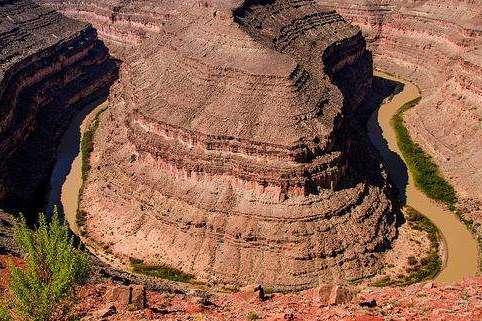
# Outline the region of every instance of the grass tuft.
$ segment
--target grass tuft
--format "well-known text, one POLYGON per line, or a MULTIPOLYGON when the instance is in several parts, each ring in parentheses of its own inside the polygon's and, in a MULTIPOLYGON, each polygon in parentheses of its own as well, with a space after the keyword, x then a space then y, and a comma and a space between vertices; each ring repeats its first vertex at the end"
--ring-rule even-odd
POLYGON ((155 277, 169 280, 171 281, 189 283, 193 278, 193 276, 184 272, 180 270, 169 266, 165 264, 160 264, 152 265, 146 264, 141 260, 135 259, 131 259, 130 262, 133 272, 155 277))

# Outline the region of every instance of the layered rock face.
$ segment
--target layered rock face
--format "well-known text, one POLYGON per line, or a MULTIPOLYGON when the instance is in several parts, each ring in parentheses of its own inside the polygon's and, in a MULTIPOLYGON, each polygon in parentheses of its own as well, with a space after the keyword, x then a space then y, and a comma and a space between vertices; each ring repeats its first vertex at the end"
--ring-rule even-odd
MULTIPOLYGON (((474 200, 482 204, 482 6, 481 0, 467 1, 367 1, 363 2, 346 0, 332 1, 317 0, 321 5, 337 10, 351 22, 361 27, 369 40, 370 47, 374 53, 376 67, 404 76, 419 85, 422 91, 423 99, 419 105, 407 113, 405 118, 411 134, 435 160, 445 175, 454 185, 461 198, 474 200)), ((482 206, 478 213, 482 218, 482 206)))
POLYGON ((107 48, 97 39, 96 31, 89 25, 69 19, 50 9, 44 8, 30 1, 0 1, 0 199, 0 203, 21 208, 33 204, 38 188, 48 177, 53 162, 58 139, 70 118, 83 101, 90 99, 92 95, 112 83, 116 75, 117 64, 109 59, 107 48))
POLYGON ((333 11, 323 10, 313 1, 281 1, 146 1, 113 3, 109 1, 45 1, 65 13, 94 22, 124 61, 120 83, 115 86, 110 98, 110 109, 102 116, 91 160, 92 168, 81 199, 81 210, 86 222, 83 229, 90 241, 98 243, 119 257, 141 259, 148 263, 162 263, 177 267, 201 280, 238 285, 255 282, 281 289, 297 289, 315 286, 321 280, 358 278, 374 273, 379 269, 382 252, 396 235, 394 206, 388 197, 390 189, 354 117, 371 84, 372 61, 361 32, 333 11))

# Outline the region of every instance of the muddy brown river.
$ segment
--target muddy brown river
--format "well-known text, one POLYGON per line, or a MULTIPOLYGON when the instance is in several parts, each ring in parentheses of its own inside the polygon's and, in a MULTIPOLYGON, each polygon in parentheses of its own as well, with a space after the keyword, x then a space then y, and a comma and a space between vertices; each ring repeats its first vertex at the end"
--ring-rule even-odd
MULTIPOLYGON (((407 205, 411 206, 432 220, 440 230, 445 241, 447 255, 443 270, 435 280, 442 283, 449 283, 459 281, 466 277, 475 275, 478 270, 478 248, 476 242, 463 223, 460 222, 454 214, 446 210, 427 197, 415 187, 412 177, 407 174, 407 170, 401 159, 401 153, 396 143, 395 132, 390 124, 390 120, 402 105, 416 98, 420 95, 418 88, 411 83, 384 73, 376 72, 377 76, 400 82, 405 84, 403 91, 395 96, 392 100, 382 105, 379 110, 372 115, 368 127, 370 138, 384 158, 384 163, 395 183, 403 190, 403 186, 406 185, 406 199, 407 205)), ((74 119, 63 137, 59 150, 57 162, 51 180, 51 194, 49 198, 49 206, 56 204, 62 204, 64 214, 72 230, 77 233, 76 215, 78 203, 78 195, 82 184, 81 175, 81 161, 79 152, 80 136, 90 124, 97 111, 105 107, 105 103, 92 110, 86 111, 80 114, 74 119)))
POLYGON ((63 136, 58 149, 57 159, 50 182, 51 189, 48 202, 47 211, 55 205, 60 205, 66 219, 71 229, 76 234, 80 233, 76 221, 76 216, 78 205, 78 200, 80 189, 82 185, 81 170, 80 143, 82 134, 88 127, 99 110, 106 107, 106 101, 93 109, 88 107, 74 118, 63 136))
POLYGON ((408 174, 404 163, 400 161, 403 157, 396 141, 396 133, 390 123, 391 118, 397 113, 398 109, 406 103, 418 98, 420 94, 418 87, 408 81, 380 72, 375 72, 376 76, 399 82, 404 84, 403 91, 393 97, 393 99, 381 106, 378 111, 373 114, 368 125, 368 131, 372 142, 381 153, 386 167, 393 180, 402 191, 405 186, 406 203, 430 219, 440 230, 444 238, 447 255, 443 269, 435 281, 442 283, 451 283, 463 280, 463 278, 476 275, 478 271, 478 246, 476 241, 463 223, 451 212, 436 203, 415 187, 412 175, 408 174))

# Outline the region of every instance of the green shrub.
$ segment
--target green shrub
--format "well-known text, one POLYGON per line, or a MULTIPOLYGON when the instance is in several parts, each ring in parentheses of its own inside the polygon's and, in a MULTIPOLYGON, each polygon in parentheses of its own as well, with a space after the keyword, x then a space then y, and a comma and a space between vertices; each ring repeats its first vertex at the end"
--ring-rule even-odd
POLYGON ((414 266, 418 264, 418 260, 413 256, 409 256, 408 259, 408 264, 412 266, 414 266))
POLYGON ((193 278, 193 276, 185 273, 177 269, 164 264, 154 265, 150 265, 144 264, 142 260, 134 259, 131 258, 130 261, 133 272, 169 280, 179 282, 190 282, 193 278))
POLYGON ((250 320, 256 320, 260 319, 260 318, 256 312, 249 312, 247 315, 247 319, 250 320))
POLYGON ((435 200, 443 202, 448 205, 450 209, 454 209, 457 198, 454 188, 450 185, 448 181, 443 178, 437 166, 429 155, 425 153, 419 145, 413 141, 405 124, 403 117, 403 113, 418 104, 421 98, 417 98, 401 107, 396 115, 394 115, 391 121, 397 135, 397 143, 404 157, 408 167, 412 173, 417 187, 423 191, 427 196, 435 200))
POLYGON ((12 319, 9 310, 5 307, 0 305, 0 321, 11 321, 12 319))
POLYGON ((26 255, 24 268, 19 268, 10 263, 8 267, 10 275, 9 280, 9 287, 12 297, 12 309, 27 320, 36 321, 45 321, 50 319, 61 301, 69 296, 74 285, 86 281, 89 275, 89 264, 87 255, 73 246, 73 240, 70 236, 67 225, 60 221, 58 212, 55 207, 51 221, 48 222, 42 213, 39 219, 39 226, 36 231, 30 230, 26 224, 25 219, 21 219, 15 229, 15 239, 26 255))

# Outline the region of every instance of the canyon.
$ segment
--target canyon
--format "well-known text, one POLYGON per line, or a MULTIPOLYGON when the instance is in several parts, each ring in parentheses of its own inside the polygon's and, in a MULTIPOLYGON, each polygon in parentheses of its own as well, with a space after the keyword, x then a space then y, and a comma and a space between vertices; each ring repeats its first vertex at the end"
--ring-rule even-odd
MULTIPOLYGON (((366 136, 354 116, 370 87, 372 63, 360 30, 349 25, 336 12, 323 10, 312 1, 302 1, 297 4, 287 1, 264 5, 248 1, 241 4, 225 2, 167 3, 155 6, 166 11, 155 18, 163 21, 161 32, 144 27, 139 43, 133 46, 131 34, 113 52, 123 52, 120 81, 112 88, 108 110, 102 115, 94 142, 95 147, 90 159, 91 170, 82 192, 79 211, 82 235, 88 245, 111 253, 126 264, 134 259, 149 264, 167 264, 193 275, 201 282, 241 285, 254 282, 282 290, 302 289, 315 286, 322 280, 355 279, 375 273, 383 266, 383 252, 396 235, 397 207, 389 198, 392 191, 366 136), (120 46, 131 46, 127 53, 120 46), (304 28, 313 34, 299 32, 304 28)), ((121 30, 127 24, 140 25, 132 17, 140 5, 123 4, 116 8, 111 30, 121 30)))
POLYGON ((474 221, 478 236, 482 233, 482 73, 482 4, 481 0, 467 1, 352 1, 348 0, 332 1, 317 0, 320 5, 336 10, 349 21, 362 29, 374 58, 375 67, 410 80, 419 86, 422 94, 422 100, 417 106, 406 113, 405 120, 411 135, 418 144, 434 158, 444 176, 456 189, 459 199, 458 207, 468 221, 474 221))
MULTIPOLYGON (((435 159, 445 177, 454 185, 459 197, 458 209, 482 234, 482 29, 481 1, 358 1, 287 0, 271 1, 210 0, 206 1, 40 0, 38 5, 30 1, 0 1, 0 44, 9 43, 0 50, 0 208, 33 203, 43 198, 60 139, 72 116, 93 101, 107 99, 94 140, 89 173, 81 189, 78 212, 80 236, 89 248, 114 256, 125 269, 131 261, 172 266, 193 275, 198 283, 241 285, 257 283, 278 291, 306 290, 323 283, 362 279, 378 273, 384 266, 384 255, 398 235, 396 230, 401 221, 397 193, 365 132, 366 104, 372 94, 373 66, 416 83, 421 88, 422 102, 407 112, 405 119, 412 137, 435 159)), ((480 287, 480 279, 465 282, 470 289, 480 287)), ((302 303, 304 312, 313 308, 312 301, 302 303)), ((416 288, 431 294, 436 290, 416 288)))
POLYGON ((59 139, 70 119, 81 107, 84 102, 103 95, 108 95, 106 90, 117 76, 118 63, 109 57, 107 48, 98 40, 95 29, 90 25, 67 18, 53 10, 42 7, 30 1, 0 1, 0 8, 0 184, 0 203, 2 208, 29 209, 37 209, 42 203, 51 169, 59 139))

